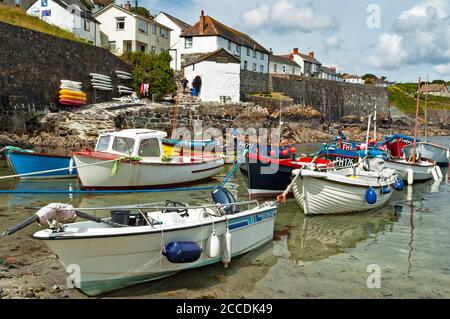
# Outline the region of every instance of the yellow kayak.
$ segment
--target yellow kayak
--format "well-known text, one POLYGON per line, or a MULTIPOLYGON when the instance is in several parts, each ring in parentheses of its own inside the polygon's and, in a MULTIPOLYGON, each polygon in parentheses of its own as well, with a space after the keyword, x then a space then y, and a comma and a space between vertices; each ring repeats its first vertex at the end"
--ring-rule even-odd
POLYGON ((74 100, 79 101, 86 102, 86 97, 71 95, 60 95, 60 99, 70 100, 74 100))
POLYGON ((82 92, 69 90, 65 89, 59 91, 60 95, 64 95, 73 96, 83 97, 86 98, 86 93, 82 92))

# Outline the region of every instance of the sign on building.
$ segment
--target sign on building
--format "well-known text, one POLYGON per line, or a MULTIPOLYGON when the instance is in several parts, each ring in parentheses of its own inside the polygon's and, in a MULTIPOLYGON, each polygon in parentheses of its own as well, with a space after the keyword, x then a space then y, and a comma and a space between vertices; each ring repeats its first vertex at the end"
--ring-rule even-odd
POLYGON ((43 18, 45 16, 51 16, 51 10, 42 10, 42 14, 43 18))

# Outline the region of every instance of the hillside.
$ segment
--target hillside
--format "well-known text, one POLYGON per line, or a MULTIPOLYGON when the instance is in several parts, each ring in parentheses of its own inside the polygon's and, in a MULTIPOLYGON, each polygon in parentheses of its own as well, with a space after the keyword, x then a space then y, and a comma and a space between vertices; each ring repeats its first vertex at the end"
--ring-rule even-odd
MULTIPOLYGON (((406 113, 415 113, 416 109, 416 99, 417 83, 414 88, 414 84, 398 84, 395 86, 388 87, 389 97, 391 105, 395 106, 400 110, 406 113)), ((450 110, 450 97, 444 97, 434 96, 428 95, 428 109, 439 109, 450 110)), ((420 102, 419 113, 423 115, 425 104, 425 96, 421 94, 420 102)))
POLYGON ((87 42, 77 37, 73 34, 60 28, 45 22, 36 17, 29 16, 23 9, 4 5, 0 3, 0 21, 18 26, 58 37, 80 42, 87 43, 87 42))

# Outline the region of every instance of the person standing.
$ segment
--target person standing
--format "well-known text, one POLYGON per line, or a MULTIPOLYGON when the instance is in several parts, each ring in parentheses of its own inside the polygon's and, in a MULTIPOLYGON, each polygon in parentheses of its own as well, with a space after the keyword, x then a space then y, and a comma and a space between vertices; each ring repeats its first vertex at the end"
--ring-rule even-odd
POLYGON ((186 93, 187 86, 189 82, 185 77, 181 80, 181 82, 183 89, 183 93, 186 93))
POLYGON ((193 82, 192 87, 193 85, 193 96, 199 96, 201 91, 202 81, 201 77, 198 75, 194 78, 193 82))

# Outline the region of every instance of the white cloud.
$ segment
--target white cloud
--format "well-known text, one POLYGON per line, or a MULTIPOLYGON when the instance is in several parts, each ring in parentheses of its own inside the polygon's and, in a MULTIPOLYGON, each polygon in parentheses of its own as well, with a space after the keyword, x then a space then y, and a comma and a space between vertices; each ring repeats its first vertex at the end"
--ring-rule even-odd
POLYGON ((437 73, 441 75, 450 75, 450 63, 448 64, 443 64, 435 66, 434 68, 437 73))
POLYGON ((381 34, 376 42, 373 54, 368 57, 367 62, 372 66, 379 69, 392 70, 397 69, 406 64, 410 65, 423 64, 444 64, 450 61, 450 19, 447 13, 447 3, 443 0, 424 0, 419 4, 401 13, 389 32, 381 34))
POLYGON ((256 30, 264 28, 265 30, 270 29, 279 32, 283 32, 298 31, 306 33, 314 31, 323 31, 335 29, 339 28, 339 23, 335 18, 318 14, 311 3, 305 6, 300 6, 290 0, 282 0, 271 4, 267 3, 261 3, 254 9, 244 12, 241 16, 241 22, 247 29, 256 30))
POLYGON ((334 34, 329 36, 324 36, 323 41, 323 43, 326 49, 335 49, 340 48, 341 44, 342 41, 340 36, 338 34, 334 34))

